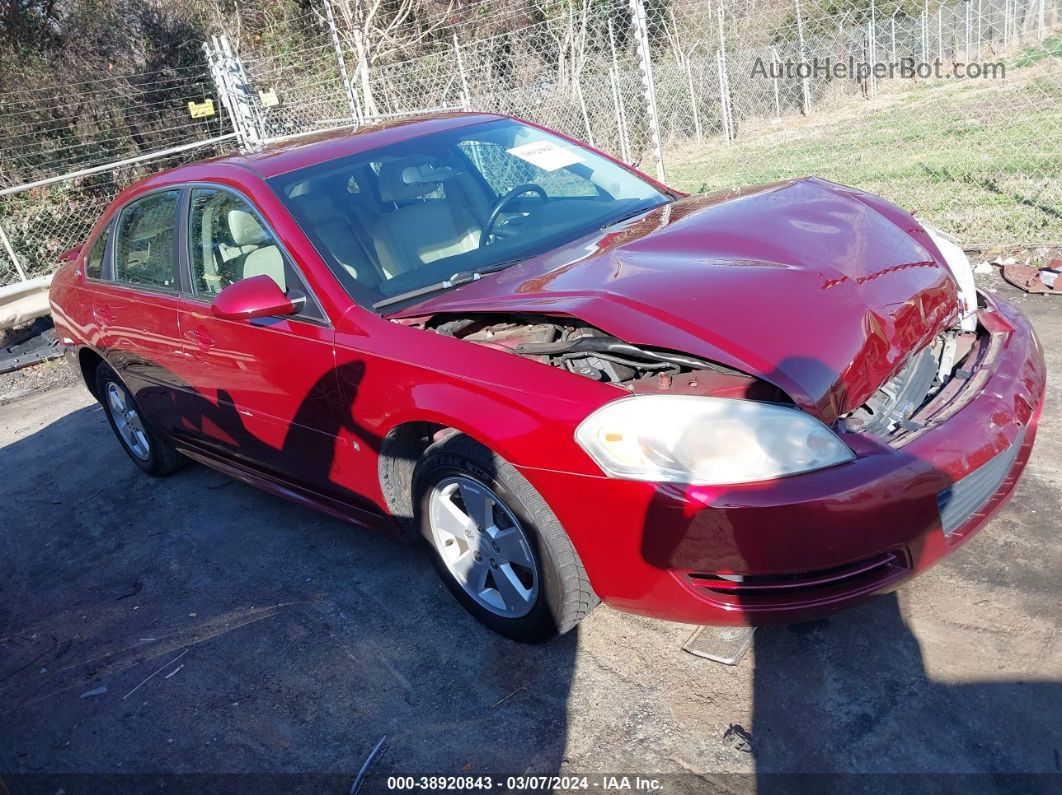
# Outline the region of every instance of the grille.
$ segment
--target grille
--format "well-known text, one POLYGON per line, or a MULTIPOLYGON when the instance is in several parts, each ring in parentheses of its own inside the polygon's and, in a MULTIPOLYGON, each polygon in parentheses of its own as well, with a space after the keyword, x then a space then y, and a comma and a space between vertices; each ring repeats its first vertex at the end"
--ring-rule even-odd
POLYGON ((809 597, 828 590, 862 588, 877 585, 902 574, 908 570, 907 556, 902 550, 894 550, 854 563, 832 568, 794 574, 766 576, 752 575, 723 575, 712 573, 691 573, 687 575, 689 582, 699 590, 730 597, 757 597, 782 599, 804 596, 809 597))
POLYGON ((943 529, 946 536, 950 537, 984 505, 998 491, 1015 461, 1022 444, 1024 436, 1024 430, 1008 448, 980 467, 939 493, 937 499, 943 529))

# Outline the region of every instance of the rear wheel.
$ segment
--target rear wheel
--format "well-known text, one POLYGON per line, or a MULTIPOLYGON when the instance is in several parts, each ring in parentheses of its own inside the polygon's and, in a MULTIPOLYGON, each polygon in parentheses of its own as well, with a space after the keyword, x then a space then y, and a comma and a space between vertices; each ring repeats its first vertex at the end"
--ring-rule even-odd
POLYGON ((543 642, 572 628, 598 603, 572 544, 544 500, 513 466, 467 436, 454 435, 432 445, 418 464, 413 478, 420 531, 432 550, 433 564, 451 592, 473 616, 490 628, 513 639, 526 642, 543 642))
POLYGON ((154 476, 163 476, 169 474, 182 466, 185 460, 165 438, 161 437, 143 416, 132 395, 113 370, 105 364, 100 364, 97 369, 97 392, 111 426, 122 447, 133 462, 143 471, 154 476))

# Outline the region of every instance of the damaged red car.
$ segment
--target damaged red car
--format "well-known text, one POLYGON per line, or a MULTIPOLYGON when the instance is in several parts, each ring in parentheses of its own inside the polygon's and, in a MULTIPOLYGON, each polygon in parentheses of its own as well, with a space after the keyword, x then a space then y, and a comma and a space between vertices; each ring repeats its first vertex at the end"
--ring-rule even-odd
POLYGON ((518 640, 538 641, 570 629, 601 601, 619 609, 684 623, 741 625, 809 620, 895 588, 971 538, 1011 493, 1030 453, 1046 387, 1043 354, 1029 323, 1002 299, 976 291, 968 261, 954 242, 883 199, 813 177, 699 196, 683 195, 591 148, 527 122, 484 114, 449 114, 273 145, 260 152, 186 165, 141 181, 120 195, 52 281, 51 298, 59 336, 133 462, 150 475, 167 475, 189 459, 360 525, 387 528, 427 543, 435 567, 456 598, 484 625, 518 640))

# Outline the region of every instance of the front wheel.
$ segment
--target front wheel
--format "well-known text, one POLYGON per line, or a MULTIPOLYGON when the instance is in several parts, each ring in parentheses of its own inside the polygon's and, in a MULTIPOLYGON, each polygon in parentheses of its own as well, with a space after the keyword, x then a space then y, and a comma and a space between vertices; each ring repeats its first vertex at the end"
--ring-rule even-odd
POLYGON ((564 530, 543 499, 513 466, 470 438, 457 433, 429 447, 414 473, 414 493, 417 498, 419 528, 432 551, 433 563, 450 591, 474 617, 498 633, 523 642, 543 642, 574 627, 597 603, 581 563, 564 530))

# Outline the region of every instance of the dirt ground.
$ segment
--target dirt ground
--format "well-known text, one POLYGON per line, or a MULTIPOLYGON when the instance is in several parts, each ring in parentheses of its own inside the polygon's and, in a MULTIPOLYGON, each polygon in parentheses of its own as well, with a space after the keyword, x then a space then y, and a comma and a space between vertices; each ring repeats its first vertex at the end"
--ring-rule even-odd
MULTIPOLYGON (((736 668, 708 662, 679 649, 693 628, 598 609, 576 631, 545 647, 520 646, 483 630, 455 604, 418 548, 355 529, 193 465, 163 481, 143 476, 120 451, 100 410, 81 386, 60 386, 0 404, 0 769, 11 791, 56 791, 50 780, 12 777, 15 773, 157 774, 161 773, 328 774, 310 788, 344 793, 379 739, 388 738, 374 774, 669 774, 668 787, 730 791, 822 791, 841 779, 776 779, 775 772, 919 774, 919 778, 862 778, 859 788, 921 784, 936 792, 1062 790, 1062 555, 1058 517, 1062 508, 1062 298, 1025 296, 992 276, 988 280, 1032 317, 1046 349, 1051 377, 1037 448, 1012 501, 988 527, 945 562, 894 595, 814 624, 759 630, 750 653, 736 668), (1019 780, 997 774, 1040 774, 1019 780), (923 774, 970 774, 961 779, 923 774)), ((310 778, 263 779, 291 792, 310 778)), ((77 779, 65 792, 90 791, 101 779, 77 779)))

